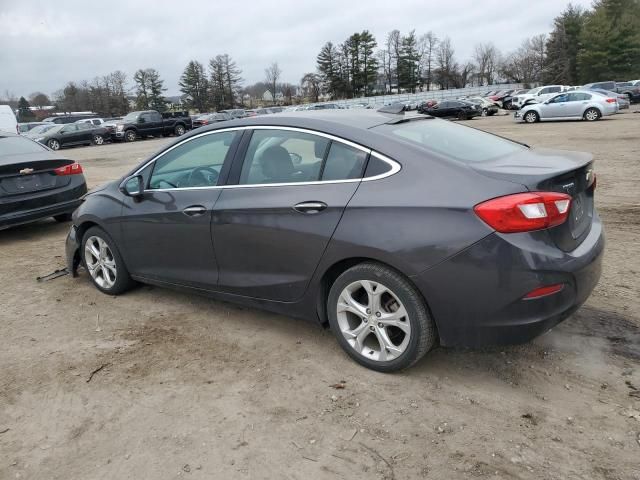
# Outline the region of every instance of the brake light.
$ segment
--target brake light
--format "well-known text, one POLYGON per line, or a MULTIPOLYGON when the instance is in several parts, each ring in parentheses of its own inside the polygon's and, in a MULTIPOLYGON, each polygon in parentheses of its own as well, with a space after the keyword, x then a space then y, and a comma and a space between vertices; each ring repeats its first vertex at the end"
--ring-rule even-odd
POLYGON ((83 173, 83 169, 79 163, 73 163, 54 169, 55 175, 60 176, 74 175, 83 173))
POLYGON ((564 193, 548 192, 532 192, 515 194, 496 198, 480 203, 474 207, 475 213, 492 228, 501 233, 511 233, 533 231, 553 227, 564 223, 567 218, 572 197, 564 193))
POLYGON ((607 98, 606 101, 608 103, 616 103, 617 101, 617 99, 613 98, 607 98))
POLYGON ((528 300, 539 298, 554 294, 559 292, 564 289, 564 284, 557 284, 553 285, 545 286, 534 289, 522 298, 528 300))

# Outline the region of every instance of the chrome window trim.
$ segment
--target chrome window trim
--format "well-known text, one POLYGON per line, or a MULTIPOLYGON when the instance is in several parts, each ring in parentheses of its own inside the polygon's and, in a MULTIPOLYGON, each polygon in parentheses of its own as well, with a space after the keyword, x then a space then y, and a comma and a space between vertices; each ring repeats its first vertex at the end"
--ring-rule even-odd
POLYGON ((165 192, 195 190, 204 190, 246 188, 297 186, 365 182, 379 180, 395 174, 401 170, 401 165, 392 159, 371 149, 337 136, 309 129, 297 127, 262 125, 251 125, 225 128, 204 132, 179 142, 151 159, 136 170, 131 176, 137 175, 150 165, 169 152, 178 147, 193 140, 204 136, 233 131, 256 130, 281 130, 298 132, 323 137, 341 143, 369 154, 388 164, 392 169, 376 176, 339 180, 323 180, 304 182, 270 183, 266 184, 247 184, 193 187, 186 187, 159 189, 145 189, 144 192, 165 192))

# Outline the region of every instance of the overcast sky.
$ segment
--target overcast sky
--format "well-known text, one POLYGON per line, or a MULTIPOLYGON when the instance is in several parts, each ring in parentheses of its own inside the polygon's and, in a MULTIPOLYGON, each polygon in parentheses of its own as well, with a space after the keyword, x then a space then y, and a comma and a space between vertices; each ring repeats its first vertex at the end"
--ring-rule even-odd
MULTIPOLYGON (((91 79, 118 69, 125 71, 130 80, 136 69, 153 67, 159 70, 170 95, 178 94, 178 79, 188 61, 193 58, 203 63, 216 54, 229 53, 242 70, 245 84, 263 80, 265 67, 276 60, 283 71, 283 80, 296 84, 305 72, 314 71, 316 55, 326 41, 341 42, 353 32, 369 29, 381 45, 388 31, 398 29, 403 33, 415 28, 417 35, 432 30, 441 38, 447 36, 451 37, 458 61, 468 60, 477 42, 493 42, 503 53, 515 49, 525 37, 550 31, 553 18, 565 8, 567 2, 560 0, 447 0, 384 0, 350 1, 346 0, 210 1, 111 0, 107 1, 0 0, 0 97, 8 90, 15 95, 28 95, 37 90, 50 94, 71 80, 91 79)), ((574 4, 588 7, 592 0, 573 0, 574 4)))

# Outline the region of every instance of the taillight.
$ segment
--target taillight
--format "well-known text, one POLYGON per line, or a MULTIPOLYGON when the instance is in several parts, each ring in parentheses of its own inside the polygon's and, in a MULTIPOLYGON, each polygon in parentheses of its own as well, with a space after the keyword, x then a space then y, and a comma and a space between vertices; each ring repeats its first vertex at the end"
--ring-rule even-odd
POLYGON ((617 99, 613 98, 607 98, 606 101, 608 103, 616 103, 617 101, 617 99))
POLYGON ((62 176, 72 175, 84 173, 83 172, 81 165, 77 163, 73 163, 54 169, 55 175, 62 176))
POLYGON ((556 284, 554 285, 550 285, 537 288, 525 295, 522 299, 529 300, 544 297, 560 292, 564 288, 564 284, 556 284))
POLYGON ((515 194, 496 198, 480 203, 474 207, 475 213, 492 228, 501 233, 509 233, 533 231, 553 227, 564 223, 567 218, 572 197, 564 193, 548 192, 532 192, 515 194))

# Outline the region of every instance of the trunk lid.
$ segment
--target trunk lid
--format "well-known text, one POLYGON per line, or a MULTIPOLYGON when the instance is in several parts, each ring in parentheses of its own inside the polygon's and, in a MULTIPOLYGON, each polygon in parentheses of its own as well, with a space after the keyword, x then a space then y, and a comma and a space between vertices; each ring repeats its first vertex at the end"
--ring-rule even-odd
POLYGON ((7 197, 28 194, 45 190, 63 187, 70 183, 69 176, 57 176, 53 169, 73 163, 70 159, 61 159, 49 154, 35 153, 15 155, 10 158, 3 158, 0 162, 0 197, 7 197))
POLYGON ((549 191, 565 193, 571 196, 572 200, 567 221, 561 225, 549 229, 549 233, 556 246, 564 251, 572 251, 583 241, 590 231, 594 214, 594 176, 592 155, 580 152, 561 151, 546 149, 528 149, 520 153, 470 165, 473 169, 486 176, 521 184, 531 191, 549 191))

